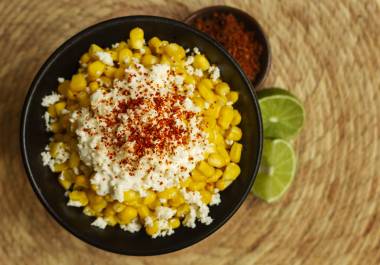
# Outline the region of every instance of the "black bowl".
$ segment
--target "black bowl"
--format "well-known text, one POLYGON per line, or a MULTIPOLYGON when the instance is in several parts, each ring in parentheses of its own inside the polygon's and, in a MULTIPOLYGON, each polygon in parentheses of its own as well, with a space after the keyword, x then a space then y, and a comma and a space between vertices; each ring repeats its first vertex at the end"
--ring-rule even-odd
POLYGON ((146 16, 131 16, 118 18, 106 21, 93 26, 77 34, 62 45, 52 54, 39 71, 32 84, 25 100, 21 123, 21 150, 26 171, 32 186, 38 197, 49 212, 60 224, 74 235, 86 242, 102 249, 122 254, 133 255, 154 255, 166 253, 187 247, 205 238, 222 226, 237 210, 248 195, 257 173, 261 156, 262 142, 262 126, 259 105, 251 84, 238 65, 222 47, 204 34, 183 23, 165 18, 146 16), (244 133, 242 141, 244 148, 240 165, 242 169, 241 176, 226 190, 221 193, 222 204, 211 207, 211 215, 214 220, 212 224, 208 226, 198 224, 195 229, 180 227, 173 236, 162 238, 152 239, 143 231, 133 234, 125 232, 120 229, 107 227, 104 231, 90 225, 93 218, 87 217, 79 209, 66 206, 67 198, 64 197, 64 191, 57 182, 57 177, 48 168, 43 166, 40 155, 48 141, 49 135, 45 130, 44 123, 42 117, 45 110, 41 105, 42 98, 57 87, 57 77, 70 78, 76 71, 81 54, 87 51, 90 44, 96 43, 102 46, 109 46, 114 43, 126 39, 130 30, 137 26, 143 28, 147 39, 154 36, 177 43, 190 48, 196 46, 207 55, 210 61, 220 67, 222 78, 241 94, 237 107, 242 114, 242 120, 241 127, 244 133))

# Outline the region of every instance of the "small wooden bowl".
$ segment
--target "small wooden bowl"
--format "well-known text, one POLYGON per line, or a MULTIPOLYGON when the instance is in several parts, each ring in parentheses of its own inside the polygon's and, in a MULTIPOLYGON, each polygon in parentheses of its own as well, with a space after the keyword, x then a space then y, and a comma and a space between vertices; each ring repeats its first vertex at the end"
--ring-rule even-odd
POLYGON ((253 17, 239 9, 227 6, 221 6, 212 6, 201 9, 189 15, 184 21, 186 23, 194 27, 196 19, 201 18, 206 18, 210 16, 215 12, 222 13, 228 13, 232 14, 236 17, 238 21, 242 21, 245 25, 247 29, 254 32, 257 39, 263 48, 262 53, 259 59, 260 69, 253 80, 251 81, 255 89, 261 88, 269 72, 271 64, 271 52, 270 45, 268 39, 261 26, 253 17))

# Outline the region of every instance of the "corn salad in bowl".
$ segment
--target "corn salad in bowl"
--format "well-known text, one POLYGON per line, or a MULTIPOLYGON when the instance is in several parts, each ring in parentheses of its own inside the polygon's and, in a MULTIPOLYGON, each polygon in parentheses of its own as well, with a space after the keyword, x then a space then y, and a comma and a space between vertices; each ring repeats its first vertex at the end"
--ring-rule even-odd
POLYGON ((145 229, 146 233, 153 238, 172 235, 179 226, 194 228, 198 222, 207 225, 212 223, 209 207, 221 203, 220 192, 226 189, 240 174, 239 164, 243 147, 241 143, 242 131, 239 127, 242 115, 232 106, 238 101, 239 93, 231 89, 229 85, 221 79, 219 68, 210 64, 206 56, 195 47, 186 50, 178 44, 153 37, 146 41, 143 29, 136 27, 130 31, 128 40, 119 42, 107 48, 92 44, 81 57, 79 71, 68 80, 58 78, 59 84, 57 90, 43 98, 41 105, 47 108, 44 117, 47 130, 54 133, 41 155, 43 164, 58 174, 58 182, 66 191, 68 206, 81 208, 84 214, 94 217, 92 225, 102 228, 109 226, 118 226, 122 229, 133 233, 145 229))

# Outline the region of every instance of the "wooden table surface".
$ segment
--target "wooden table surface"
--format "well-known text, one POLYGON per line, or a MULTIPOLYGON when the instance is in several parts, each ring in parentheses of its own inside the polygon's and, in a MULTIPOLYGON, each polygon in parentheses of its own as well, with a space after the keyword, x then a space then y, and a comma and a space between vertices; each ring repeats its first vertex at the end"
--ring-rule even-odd
POLYGON ((273 66, 266 84, 286 87, 301 98, 305 104, 307 119, 305 129, 295 143, 299 158, 299 170, 292 187, 280 202, 269 205, 250 196, 241 208, 225 226, 207 239, 193 246, 175 253, 154 257, 127 257, 101 251, 80 241, 60 227, 46 212, 34 194, 24 172, 19 151, 19 122, 22 103, 32 79, 43 62, 64 40, 90 25, 113 17, 137 14, 157 15, 181 19, 201 7, 224 2, 212 1, 173 1, 155 0, 149 1, 105 0, 101 1, 3 0, 0 4, 0 179, 1 209, 0 228, 0 264, 99 264, 103 265, 138 264, 219 264, 380 264, 380 126, 380 98, 380 0, 305 1, 301 0, 277 1, 229 1, 224 3, 241 8, 256 17, 267 31, 273 49, 273 66))

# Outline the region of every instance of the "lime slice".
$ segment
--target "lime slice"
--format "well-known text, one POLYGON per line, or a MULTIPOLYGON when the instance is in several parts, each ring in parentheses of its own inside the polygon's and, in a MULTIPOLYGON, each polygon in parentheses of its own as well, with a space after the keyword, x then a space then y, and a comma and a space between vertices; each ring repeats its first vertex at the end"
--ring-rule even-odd
POLYGON ((279 88, 272 88, 259 91, 258 95, 263 121, 264 137, 269 138, 275 138, 290 139, 296 136, 302 128, 304 121, 304 109, 300 101, 293 95, 287 91, 279 88))
POLYGON ((296 156, 292 147, 291 144, 284 140, 280 139, 276 139, 274 140, 264 140, 263 155, 259 171, 254 184, 252 191, 254 195, 269 203, 277 200, 286 192, 292 182, 296 169, 296 156))

